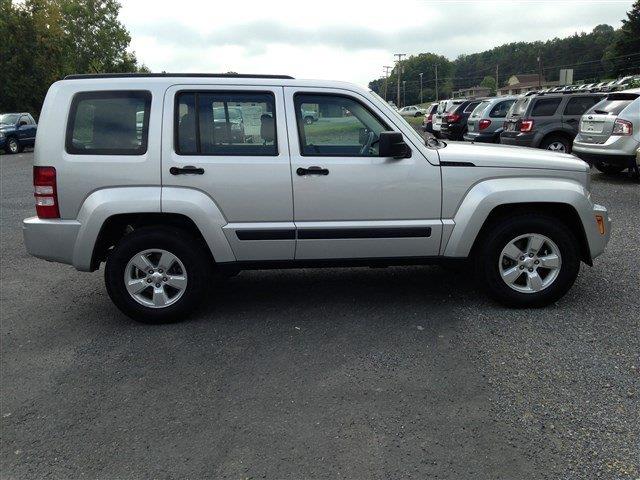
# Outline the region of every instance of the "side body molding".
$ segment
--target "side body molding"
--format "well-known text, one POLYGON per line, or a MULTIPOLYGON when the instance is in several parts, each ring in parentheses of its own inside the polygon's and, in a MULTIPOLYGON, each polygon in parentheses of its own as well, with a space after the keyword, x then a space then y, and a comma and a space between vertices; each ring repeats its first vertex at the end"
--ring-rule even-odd
POLYGON ((80 271, 91 271, 91 261, 96 240, 105 221, 111 216, 121 214, 147 212, 160 212, 161 187, 128 187, 108 188, 95 191, 86 198, 81 207, 77 219, 80 225, 73 253, 73 266, 80 271))
POLYGON ((236 258, 222 228, 228 223, 215 202, 207 195, 199 190, 177 187, 163 187, 162 192, 161 209, 162 213, 170 213, 181 214, 191 219, 198 228, 206 241, 216 262, 234 262, 236 258))
POLYGON ((530 203, 559 203, 572 205, 580 217, 588 237, 591 229, 585 228, 594 220, 588 216, 592 213, 592 205, 583 186, 579 183, 568 179, 536 178, 522 178, 498 178, 479 182, 467 192, 457 210, 453 219, 455 225, 443 249, 443 255, 449 257, 464 257, 468 256, 475 240, 490 212, 496 207, 507 204, 530 203))

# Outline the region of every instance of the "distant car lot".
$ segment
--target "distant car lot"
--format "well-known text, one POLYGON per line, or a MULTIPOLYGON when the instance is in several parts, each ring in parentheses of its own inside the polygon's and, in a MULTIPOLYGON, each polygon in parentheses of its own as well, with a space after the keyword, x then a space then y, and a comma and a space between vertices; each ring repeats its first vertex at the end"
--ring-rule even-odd
POLYGON ((640 320, 640 268, 635 255, 640 244, 640 191, 627 177, 606 177, 593 170, 593 199, 609 206, 614 225, 611 242, 594 269, 585 268, 571 292, 553 307, 537 310, 510 310, 494 305, 476 292, 468 276, 436 267, 358 268, 338 272, 332 269, 245 272, 222 287, 211 286, 211 299, 196 320, 152 329, 127 320, 108 300, 99 272, 87 276, 62 265, 46 263, 26 255, 20 232, 22 218, 32 215, 31 153, 0 156, 2 197, 0 210, 2 351, 1 365, 3 384, 1 469, 5 478, 149 477, 218 478, 496 478, 637 478, 640 387, 640 320))

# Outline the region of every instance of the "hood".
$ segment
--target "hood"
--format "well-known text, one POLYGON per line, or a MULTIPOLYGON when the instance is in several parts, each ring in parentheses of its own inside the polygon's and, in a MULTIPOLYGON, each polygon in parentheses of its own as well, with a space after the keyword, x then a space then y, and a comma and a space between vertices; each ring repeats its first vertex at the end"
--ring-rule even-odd
POLYGON ((540 149, 524 147, 493 144, 482 144, 466 142, 447 142, 447 146, 439 150, 441 161, 470 162, 479 167, 491 167, 543 169, 587 172, 589 168, 587 163, 570 154, 560 153, 540 149))

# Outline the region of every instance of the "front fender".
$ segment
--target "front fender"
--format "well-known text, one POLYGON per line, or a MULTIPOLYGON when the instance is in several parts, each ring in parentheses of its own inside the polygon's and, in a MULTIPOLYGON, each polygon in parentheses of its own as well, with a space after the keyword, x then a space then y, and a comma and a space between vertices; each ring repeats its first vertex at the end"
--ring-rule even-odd
POLYGON ((580 183, 567 179, 555 179, 518 177, 514 178, 493 179, 480 182, 468 191, 456 212, 454 216, 454 227, 443 250, 443 255, 450 257, 464 257, 468 256, 479 232, 492 210, 497 207, 509 204, 530 203, 556 203, 567 204, 573 207, 579 215, 588 238, 592 233, 591 223, 595 225, 592 217, 593 213, 593 206, 584 187, 580 183))

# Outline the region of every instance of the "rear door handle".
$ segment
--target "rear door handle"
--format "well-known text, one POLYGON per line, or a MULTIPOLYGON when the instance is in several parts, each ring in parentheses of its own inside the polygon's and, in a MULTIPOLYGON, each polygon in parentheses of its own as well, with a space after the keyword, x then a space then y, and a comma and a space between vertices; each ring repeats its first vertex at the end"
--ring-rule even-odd
POLYGON ((204 170, 205 169, 192 166, 186 166, 181 168, 179 167, 171 167, 169 171, 172 175, 176 175, 193 174, 200 175, 204 174, 204 170))
POLYGON ((318 166, 311 166, 308 168, 303 168, 301 167, 296 170, 297 175, 301 176, 310 175, 320 175, 325 176, 329 174, 329 170, 318 166))

